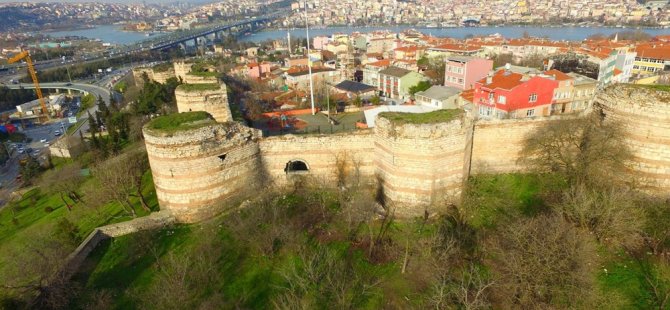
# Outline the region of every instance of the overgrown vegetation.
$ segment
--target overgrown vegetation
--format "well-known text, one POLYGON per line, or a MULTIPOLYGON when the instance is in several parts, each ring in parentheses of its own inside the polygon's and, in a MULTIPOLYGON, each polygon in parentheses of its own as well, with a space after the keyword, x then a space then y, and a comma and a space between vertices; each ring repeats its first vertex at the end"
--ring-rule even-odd
POLYGON ((200 91, 212 91, 219 90, 220 86, 217 84, 212 84, 209 83, 205 84, 183 84, 179 86, 179 89, 182 90, 189 92, 200 91))
POLYGON ((174 132, 174 131, 191 129, 216 123, 209 113, 201 111, 194 112, 190 112, 176 113, 158 117, 150 121, 148 125, 148 128, 165 132, 174 132))
POLYGON ((407 124, 430 124, 450 121, 461 115, 463 111, 459 109, 444 109, 431 112, 423 113, 388 112, 383 112, 378 115, 389 120, 396 125, 407 124))

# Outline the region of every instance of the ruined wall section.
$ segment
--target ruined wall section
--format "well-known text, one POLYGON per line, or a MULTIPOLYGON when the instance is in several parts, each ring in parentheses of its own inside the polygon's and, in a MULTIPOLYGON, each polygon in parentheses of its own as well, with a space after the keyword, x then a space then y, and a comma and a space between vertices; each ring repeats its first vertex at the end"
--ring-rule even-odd
POLYGON ((205 219, 223 211, 226 202, 244 192, 255 188, 258 180, 259 162, 259 151, 258 140, 261 135, 260 131, 243 126, 237 123, 224 123, 171 133, 144 128, 145 142, 157 195, 161 209, 171 211, 179 222, 193 222, 205 219))
POLYGON ((190 90, 187 85, 181 85, 176 88, 175 95, 177 103, 178 112, 205 111, 212 115, 217 122, 228 122, 232 121, 232 114, 229 106, 227 94, 227 89, 225 84, 221 83, 219 89, 215 90, 190 90))
POLYGON ((290 178, 285 169, 288 162, 297 160, 305 162, 310 170, 306 173, 311 177, 316 177, 334 184, 337 180, 337 172, 338 162, 343 163, 347 175, 351 177, 357 175, 363 178, 370 178, 374 173, 373 153, 374 139, 371 129, 352 133, 346 133, 330 135, 288 135, 265 138, 260 142, 260 148, 264 171, 276 184, 286 184, 290 178))
POLYGON ((133 68, 132 73, 133 71, 133 77, 134 81, 137 86, 142 87, 144 83, 142 76, 146 73, 148 78, 159 83, 163 84, 170 78, 176 77, 175 76, 174 70, 170 69, 165 71, 156 71, 152 68, 146 67, 140 67, 136 68, 133 68))
POLYGON ((626 133, 626 143, 631 149, 634 158, 631 167, 631 171, 644 190, 670 197, 670 92, 654 90, 638 86, 616 85, 605 90, 596 100, 596 106, 602 108, 606 121, 616 122, 622 125, 626 133))
POLYGON ((448 201, 455 202, 459 200, 463 184, 466 145, 471 124, 469 120, 461 116, 448 122, 429 124, 397 124, 381 116, 376 119, 374 150, 374 157, 376 173, 383 188, 384 195, 393 202, 397 214, 401 216, 421 216, 431 205, 448 201))

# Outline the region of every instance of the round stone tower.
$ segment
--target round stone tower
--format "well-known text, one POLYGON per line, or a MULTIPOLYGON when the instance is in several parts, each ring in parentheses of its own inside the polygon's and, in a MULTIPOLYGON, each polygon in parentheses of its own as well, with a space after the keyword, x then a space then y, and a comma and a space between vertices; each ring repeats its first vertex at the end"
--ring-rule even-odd
POLYGON ((214 83, 212 84, 183 84, 178 86, 175 91, 177 106, 179 112, 205 111, 212 115, 217 122, 228 122, 233 120, 228 101, 226 85, 222 83, 214 83))
POLYGON ((258 139, 262 136, 260 132, 237 123, 217 123, 205 112, 187 112, 159 117, 148 123, 143 129, 145 142, 157 195, 161 209, 171 211, 180 222, 193 222, 208 218, 222 211, 228 201, 244 191, 253 189, 258 182, 259 156, 258 139))
POLYGON ((633 159, 631 170, 637 180, 645 191, 666 196, 670 196, 670 91, 661 91, 642 85, 625 85, 621 84, 607 88, 597 99, 597 105, 602 111, 606 120, 618 122, 623 126, 626 134, 626 141, 633 153, 633 159))
POLYGON ((385 197, 393 201, 397 214, 403 216, 423 215, 425 210, 432 205, 449 201, 456 202, 460 199, 464 176, 466 175, 466 153, 470 145, 470 122, 460 110, 439 110, 434 112, 420 114, 398 113, 380 113, 375 122, 375 159, 376 173, 385 197))

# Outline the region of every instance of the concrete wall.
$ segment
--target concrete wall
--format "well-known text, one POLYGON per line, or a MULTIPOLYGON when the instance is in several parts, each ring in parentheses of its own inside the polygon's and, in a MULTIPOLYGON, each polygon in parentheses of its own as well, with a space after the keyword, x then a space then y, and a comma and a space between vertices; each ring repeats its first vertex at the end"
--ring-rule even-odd
POLYGON ((375 145, 374 159, 377 173, 379 180, 383 185, 385 196, 395 203, 396 214, 403 216, 415 216, 422 215, 427 207, 434 203, 445 201, 458 202, 462 188, 464 176, 465 153, 470 126, 468 119, 460 118, 444 123, 415 125, 411 124, 396 124, 380 115, 376 120, 375 133, 375 145))
POLYGON ((596 99, 596 105, 602 108, 606 121, 615 121, 623 125, 626 135, 626 144, 630 147, 634 157, 631 173, 645 190, 665 196, 670 196, 670 92, 658 92, 637 86, 617 85, 609 88, 596 99))
POLYGON ((237 123, 224 123, 169 134, 144 128, 145 143, 154 180, 157 196, 162 210, 170 210, 181 222, 193 222, 207 218, 220 211, 226 199, 235 197, 237 193, 253 188, 257 182, 260 162, 259 149, 257 141, 261 135, 260 131, 243 126, 237 123))
POLYGON ((232 114, 229 107, 226 84, 220 83, 220 89, 216 90, 192 91, 188 91, 185 87, 181 85, 176 88, 175 93, 177 104, 178 112, 203 111, 210 113, 217 122, 228 122, 232 121, 232 114))
POLYGON ((145 72, 149 79, 163 84, 170 78, 175 77, 175 73, 174 70, 170 69, 166 71, 159 72, 155 72, 154 68, 142 67, 137 67, 132 70, 134 82, 139 87, 143 87, 144 81, 142 77, 145 72))

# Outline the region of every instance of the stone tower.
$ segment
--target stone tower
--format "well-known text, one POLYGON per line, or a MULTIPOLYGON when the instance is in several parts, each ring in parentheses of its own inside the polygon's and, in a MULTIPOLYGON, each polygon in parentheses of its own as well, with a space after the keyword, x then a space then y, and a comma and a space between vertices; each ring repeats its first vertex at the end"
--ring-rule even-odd
POLYGON ((459 200, 465 174, 466 157, 469 141, 470 120, 457 110, 451 121, 443 121, 435 123, 414 123, 401 120, 395 120, 383 113, 378 116, 375 122, 375 147, 374 154, 376 169, 376 174, 387 198, 396 203, 396 214, 403 216, 413 216, 422 215, 424 210, 421 206, 426 207, 434 203, 439 203, 447 201, 455 202, 459 200))
POLYGON ((644 86, 622 85, 609 86, 597 99, 597 107, 601 108, 606 120, 615 121, 623 125, 626 135, 626 144, 630 147, 633 154, 633 160, 631 171, 644 190, 670 197, 670 91, 658 91, 644 86))
POLYGON ((220 83, 214 83, 212 84, 183 84, 177 87, 175 91, 175 95, 177 103, 178 112, 204 111, 212 115, 217 122, 228 122, 233 120, 228 101, 226 84, 220 83))
POLYGON ((259 160, 259 149, 258 140, 262 134, 258 131, 236 123, 217 123, 208 117, 194 122, 182 124, 172 129, 157 128, 156 123, 167 121, 172 124, 178 122, 177 118, 193 115, 204 115, 201 111, 169 115, 160 117, 147 124, 143 129, 146 146, 157 195, 161 209, 171 211, 179 222, 193 222, 203 220, 223 211, 226 202, 244 191, 253 189, 258 180, 259 160))

